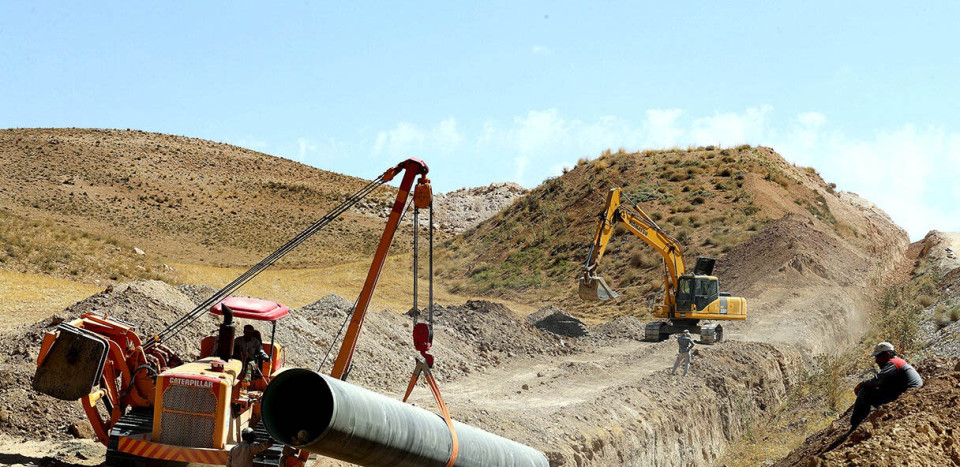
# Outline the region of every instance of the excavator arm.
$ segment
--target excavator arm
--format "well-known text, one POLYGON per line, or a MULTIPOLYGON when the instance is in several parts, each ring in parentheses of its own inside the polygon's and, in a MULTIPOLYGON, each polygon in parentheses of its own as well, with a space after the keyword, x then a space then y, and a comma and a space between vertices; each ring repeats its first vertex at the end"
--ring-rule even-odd
POLYGON ((580 280, 579 294, 582 299, 591 301, 612 299, 618 296, 596 272, 600 261, 607 247, 615 228, 618 224, 655 249, 664 260, 664 272, 665 304, 671 308, 675 303, 678 277, 686 272, 681 249, 678 241, 664 232, 653 219, 635 205, 627 206, 622 205, 622 193, 620 188, 614 188, 608 192, 604 209, 601 214, 594 240, 580 280))

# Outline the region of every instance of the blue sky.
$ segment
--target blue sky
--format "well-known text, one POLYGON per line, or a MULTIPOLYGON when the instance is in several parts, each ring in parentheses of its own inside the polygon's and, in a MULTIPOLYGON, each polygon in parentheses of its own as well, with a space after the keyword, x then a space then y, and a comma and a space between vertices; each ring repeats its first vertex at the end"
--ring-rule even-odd
POLYGON ((409 155, 427 160, 436 189, 443 191, 501 181, 516 181, 529 188, 605 148, 638 149, 709 144, 771 146, 793 163, 816 167, 826 179, 879 205, 916 240, 932 229, 960 232, 960 33, 960 2, 420 2, 405 4, 394 2, 161 2, 149 3, 0 2, 0 127, 97 127, 141 129, 227 142, 368 179, 409 155))

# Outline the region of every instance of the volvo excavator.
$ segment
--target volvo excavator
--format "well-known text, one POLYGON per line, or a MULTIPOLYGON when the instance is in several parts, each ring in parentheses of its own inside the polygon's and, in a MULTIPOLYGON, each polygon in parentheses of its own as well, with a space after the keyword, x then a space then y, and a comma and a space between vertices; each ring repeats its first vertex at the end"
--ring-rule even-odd
MULTIPOLYGON (((414 323, 414 343, 427 362, 418 361, 416 376, 425 373, 444 416, 438 429, 425 435, 418 432, 421 426, 437 420, 436 414, 366 391, 392 404, 391 413, 403 412, 407 417, 419 416, 423 421, 396 435, 408 446, 413 438, 429 440, 413 454, 398 454, 397 449, 373 449, 379 456, 374 460, 363 458, 372 448, 354 449, 341 438, 331 441, 333 429, 317 429, 304 418, 326 409, 348 418, 373 410, 367 405, 334 409, 324 404, 343 403, 343 399, 321 398, 315 390, 304 391, 298 378, 306 375, 338 381, 336 388, 361 393, 366 390, 344 383, 351 369, 361 327, 397 228, 411 203, 414 207, 414 250, 420 208, 431 209, 430 241, 432 254, 432 193, 425 162, 411 158, 386 171, 267 257, 154 336, 141 337, 133 324, 96 312, 87 313, 48 332, 41 343, 33 385, 35 390, 62 400, 80 401, 99 440, 107 446, 106 466, 182 465, 186 463, 226 465, 229 450, 239 442, 243 429, 252 427, 261 439, 272 438, 282 442, 254 458, 254 466, 303 466, 312 451, 364 465, 422 465, 428 451, 440 465, 453 465, 458 458, 458 432, 466 444, 459 457, 480 466, 503 455, 516 460, 515 465, 546 465, 546 459, 536 450, 451 420, 430 371, 434 359, 427 352, 432 344, 432 257, 431 253, 430 320, 414 323), (272 338, 263 345, 264 355, 252 365, 236 357, 234 350, 235 318, 270 322, 275 335, 277 320, 290 313, 287 307, 277 302, 229 296, 383 184, 403 173, 395 201, 366 279, 348 322, 330 377, 309 370, 284 368, 285 349, 272 338), (197 342, 200 358, 186 363, 165 343, 207 312, 224 316, 218 334, 197 342), (294 394, 273 397, 275 409, 263 408, 275 381, 296 379, 296 383, 279 386, 294 389, 294 394), (285 426, 297 426, 292 435, 282 430, 285 426), (332 444, 334 448, 315 448, 322 443, 332 444)), ((412 377, 407 392, 408 397, 418 379, 412 377)), ((350 424, 351 435, 364 427, 350 424)))
POLYGON ((655 305, 653 312, 654 317, 665 320, 648 323, 645 327, 645 340, 660 341, 685 330, 700 335, 701 343, 712 344, 723 340, 723 326, 718 323, 701 324, 701 320, 745 320, 747 315, 746 299, 719 291, 719 279, 712 275, 716 259, 699 257, 692 271, 686 269, 680 243, 661 229, 656 222, 634 203, 624 204, 625 196, 620 188, 614 188, 608 192, 604 209, 601 213, 593 243, 579 282, 579 297, 586 301, 605 301, 619 297, 597 273, 599 263, 615 230, 618 225, 655 249, 663 259, 664 290, 662 303, 655 305))

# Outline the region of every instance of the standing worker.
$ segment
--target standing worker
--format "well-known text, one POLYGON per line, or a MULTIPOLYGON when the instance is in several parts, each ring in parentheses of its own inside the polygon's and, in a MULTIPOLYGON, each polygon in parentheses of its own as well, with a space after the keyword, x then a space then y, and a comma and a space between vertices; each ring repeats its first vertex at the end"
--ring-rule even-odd
POLYGON ((256 435, 253 429, 249 428, 244 428, 241 435, 242 442, 233 447, 228 454, 226 467, 253 467, 253 457, 270 448, 273 444, 272 440, 268 440, 265 444, 256 442, 256 435))
POLYGON ((909 389, 923 386, 923 380, 914 368, 904 360, 896 355, 893 345, 887 342, 880 342, 876 346, 874 351, 871 355, 880 369, 879 373, 872 378, 859 383, 854 390, 857 396, 851 418, 851 433, 869 415, 872 409, 893 401, 909 389))
POLYGON ((689 370, 691 362, 691 357, 690 352, 694 346, 694 343, 691 337, 689 330, 684 330, 682 334, 678 336, 677 340, 679 349, 671 374, 675 375, 678 367, 683 360, 685 360, 685 366, 683 375, 686 376, 689 370))

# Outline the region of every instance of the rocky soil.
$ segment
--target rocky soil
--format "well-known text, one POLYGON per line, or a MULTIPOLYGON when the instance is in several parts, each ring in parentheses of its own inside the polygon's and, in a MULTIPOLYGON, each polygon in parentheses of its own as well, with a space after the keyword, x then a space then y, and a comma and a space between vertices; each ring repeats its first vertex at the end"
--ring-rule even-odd
POLYGON ((938 301, 929 305, 921 314, 918 325, 922 349, 913 363, 924 379, 924 386, 907 392, 897 400, 876 410, 848 437, 850 410, 826 428, 812 435, 798 448, 779 462, 777 466, 843 466, 906 465, 925 466, 960 465, 960 350, 960 320, 952 320, 941 314, 940 309, 952 310, 960 304, 960 288, 957 279, 960 274, 960 263, 956 259, 954 251, 960 246, 960 235, 933 231, 911 247, 909 259, 915 265, 924 264, 920 274, 939 274, 942 278, 939 285, 943 290, 938 301))
POLYGON ((881 466, 892 465, 931 466, 960 465, 960 403, 960 360, 935 359, 916 366, 924 379, 924 387, 909 391, 899 399, 876 410, 848 437, 844 438, 849 428, 850 410, 825 429, 813 435, 798 449, 775 465, 780 466, 881 466))
POLYGON ((475 227, 483 221, 493 216, 522 196, 527 193, 526 189, 515 183, 494 183, 486 187, 464 188, 435 196, 435 221, 443 231, 453 233, 460 233, 475 227))
MULTIPOLYGON (((543 331, 496 302, 470 301, 462 305, 436 307, 435 339, 436 371, 447 401, 458 419, 535 446, 548 454, 555 465, 605 465, 624 463, 639 465, 677 465, 706 462, 715 458, 758 417, 778 403, 796 378, 798 353, 766 344, 731 342, 696 350, 692 374, 686 378, 667 374, 674 353, 672 341, 653 344, 638 341, 643 323, 627 318, 584 330, 588 333, 579 339, 543 331)), ((61 319, 72 319, 84 311, 95 310, 141 324, 141 334, 148 335, 187 311, 212 288, 193 286, 177 288, 153 280, 111 287, 65 310, 59 316, 3 334, 0 349, 6 360, 0 378, 0 426, 5 436, 0 453, 21 440, 46 440, 48 450, 34 454, 34 462, 47 456, 73 466, 96 461, 102 447, 87 443, 78 448, 76 438, 92 437, 78 403, 60 402, 29 389, 37 348, 43 333, 61 319)), ((411 318, 389 309, 369 313, 349 381, 395 397, 400 395, 412 369, 411 318)), ((289 365, 316 368, 352 304, 340 296, 328 295, 281 320, 276 340, 286 346, 289 365)), ((173 340, 171 346, 189 358, 197 353, 196 343, 217 325, 216 319, 208 314, 173 340)), ((414 404, 433 407, 429 392, 422 388, 414 393, 414 404)), ((552 307, 538 313, 544 317, 564 316, 563 311, 552 307)))

